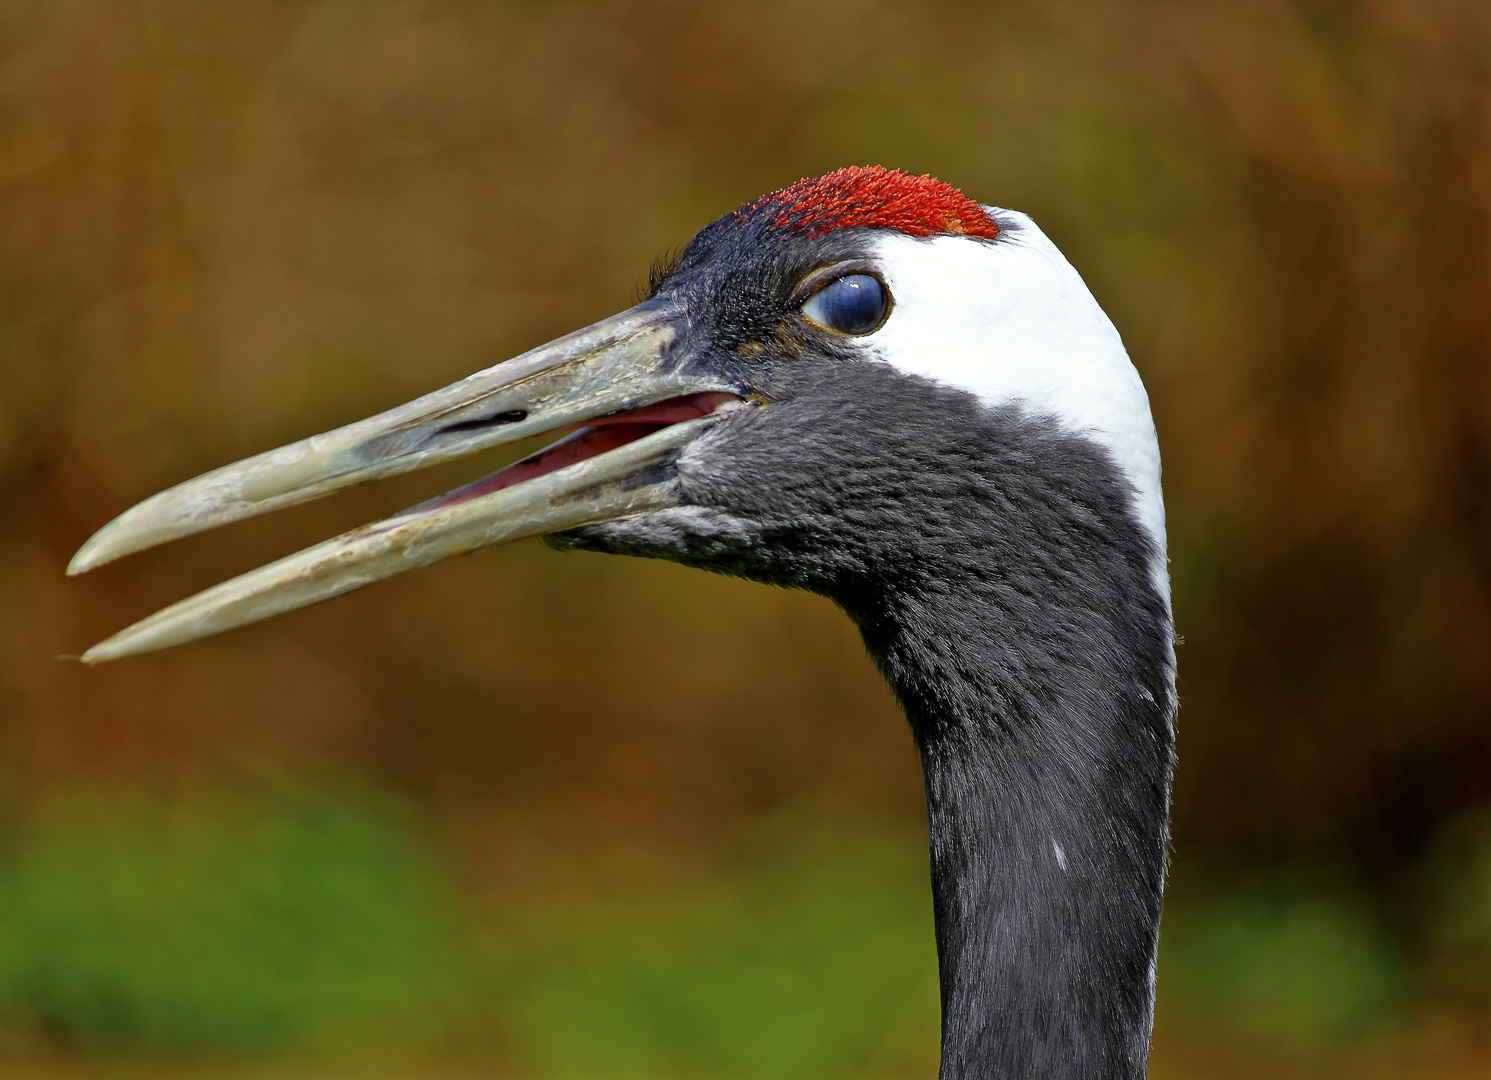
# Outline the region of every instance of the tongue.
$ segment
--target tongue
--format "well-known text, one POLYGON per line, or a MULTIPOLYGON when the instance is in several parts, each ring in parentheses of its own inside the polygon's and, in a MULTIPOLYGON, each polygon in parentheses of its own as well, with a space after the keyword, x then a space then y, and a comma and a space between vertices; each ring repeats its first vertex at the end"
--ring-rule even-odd
POLYGON ((721 392, 703 392, 668 400, 601 419, 596 423, 601 426, 624 424, 642 424, 667 425, 697 418, 744 404, 737 395, 721 392))
POLYGON ((743 404, 736 395, 719 392, 702 392, 609 416, 581 429, 532 456, 521 460, 486 477, 428 501, 415 509, 423 513, 460 503, 537 478, 577 462, 603 454, 669 425, 723 411, 743 404))

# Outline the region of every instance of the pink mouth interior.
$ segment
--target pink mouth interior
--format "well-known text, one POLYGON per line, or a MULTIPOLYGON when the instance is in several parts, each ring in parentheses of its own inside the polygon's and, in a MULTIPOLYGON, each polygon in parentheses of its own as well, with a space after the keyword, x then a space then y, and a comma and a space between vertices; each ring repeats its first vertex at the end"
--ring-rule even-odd
POLYGON ((721 392, 703 392, 673 399, 606 417, 575 431, 569 436, 541 451, 481 479, 424 503, 416 509, 424 513, 462 503, 539 477, 580 461, 595 457, 671 425, 737 407, 743 403, 737 395, 721 392))

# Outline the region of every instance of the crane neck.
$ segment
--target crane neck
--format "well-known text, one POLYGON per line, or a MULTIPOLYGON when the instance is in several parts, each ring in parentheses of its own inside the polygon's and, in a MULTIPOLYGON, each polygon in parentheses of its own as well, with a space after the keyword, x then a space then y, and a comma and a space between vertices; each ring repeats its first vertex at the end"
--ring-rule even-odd
POLYGON ((1153 576, 1153 544, 1121 514, 1094 531, 1090 513, 1075 533, 1047 519, 1021 541, 1008 542, 1020 523, 1003 519, 996 538, 980 539, 977 519, 967 523, 962 549, 910 562, 904 572, 840 596, 906 710, 924 767, 943 1021, 941 1080, 985 1080, 992 1077, 1139 1078, 1145 1075, 1153 1013, 1154 972, 1168 840, 1168 808, 1173 749, 1173 650, 1169 607, 1153 576), (1073 551, 1074 536, 1092 540, 1073 551))

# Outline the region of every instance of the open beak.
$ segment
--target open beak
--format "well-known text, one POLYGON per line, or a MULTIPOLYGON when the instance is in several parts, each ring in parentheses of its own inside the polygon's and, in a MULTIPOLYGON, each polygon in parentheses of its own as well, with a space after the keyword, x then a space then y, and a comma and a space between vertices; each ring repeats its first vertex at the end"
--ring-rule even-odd
POLYGON ((323 496, 343 487, 451 460, 528 437, 578 427, 573 433, 537 453, 478 481, 215 586, 138 622, 84 653, 83 662, 94 663, 180 644, 342 594, 397 573, 494 545, 679 504, 673 463, 681 449, 743 400, 718 378, 679 373, 673 351, 686 326, 679 313, 650 301, 379 415, 225 466, 153 496, 119 516, 84 543, 67 570, 76 575, 126 554, 213 527, 323 496))

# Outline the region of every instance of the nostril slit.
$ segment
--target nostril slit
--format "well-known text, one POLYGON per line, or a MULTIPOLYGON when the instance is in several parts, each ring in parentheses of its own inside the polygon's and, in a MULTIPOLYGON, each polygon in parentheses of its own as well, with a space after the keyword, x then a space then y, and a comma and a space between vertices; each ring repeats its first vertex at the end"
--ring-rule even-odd
POLYGON ((445 433, 456 433, 466 431, 477 430, 494 426, 520 422, 526 419, 528 415, 526 410, 516 409, 502 412, 486 417, 454 423, 441 429, 445 433))

